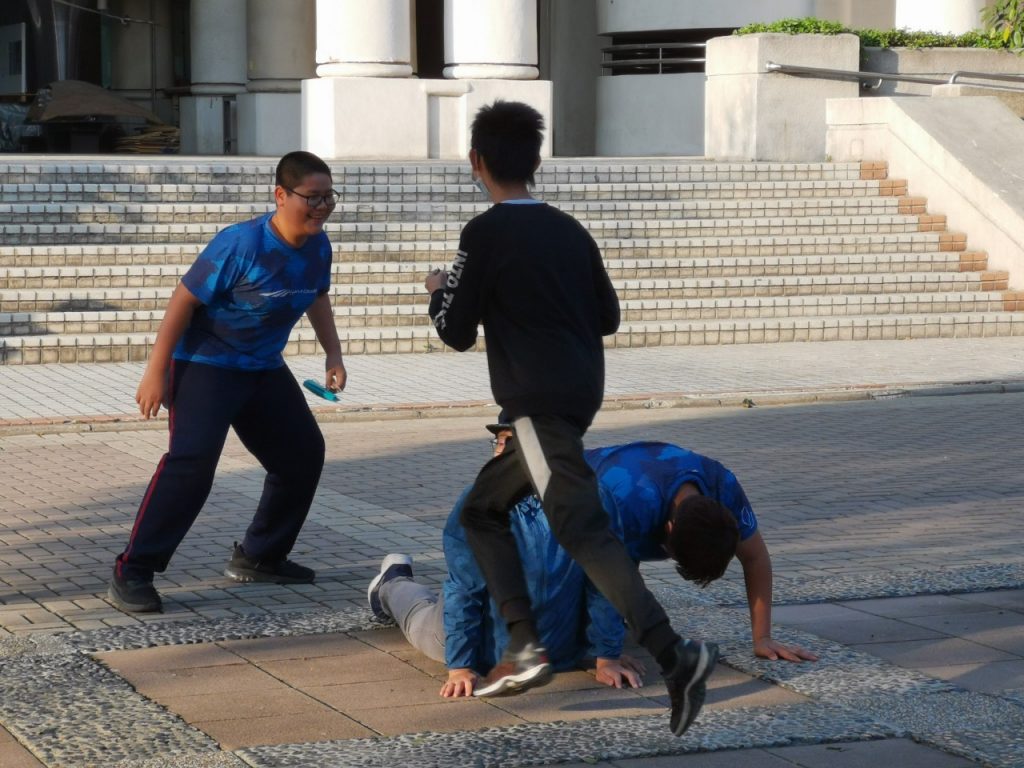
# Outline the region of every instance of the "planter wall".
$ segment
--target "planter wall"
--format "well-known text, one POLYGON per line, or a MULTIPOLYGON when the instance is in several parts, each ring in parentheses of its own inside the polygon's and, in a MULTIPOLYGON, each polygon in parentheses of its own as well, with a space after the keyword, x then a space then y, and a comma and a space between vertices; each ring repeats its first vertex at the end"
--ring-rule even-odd
POLYGON ((826 99, 856 97, 860 88, 856 81, 796 77, 765 71, 768 62, 802 66, 857 70, 859 61, 859 39, 853 35, 794 35, 766 33, 715 38, 708 42, 705 108, 705 153, 708 158, 746 160, 812 161, 825 160, 826 99))

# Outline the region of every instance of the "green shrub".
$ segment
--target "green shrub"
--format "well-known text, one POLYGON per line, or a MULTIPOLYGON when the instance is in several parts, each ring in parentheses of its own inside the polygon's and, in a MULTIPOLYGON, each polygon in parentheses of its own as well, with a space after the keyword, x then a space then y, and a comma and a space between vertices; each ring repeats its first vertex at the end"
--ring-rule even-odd
POLYGON ((991 37, 1000 41, 1006 47, 1019 49, 1024 48, 1024 0, 997 0, 982 10, 982 20, 991 37))
POLYGON ((996 8, 1002 5, 1014 5, 1018 10, 1017 15, 1001 17, 1005 24, 1016 24, 1016 32, 1006 32, 1004 27, 1000 27, 1000 33, 971 31, 960 35, 952 35, 902 29, 884 30, 862 29, 850 29, 837 22, 827 21, 811 17, 787 19, 769 23, 750 24, 735 31, 737 35, 771 32, 790 34, 836 34, 849 33, 859 36, 861 48, 870 47, 891 48, 898 47, 921 48, 945 47, 968 48, 992 48, 999 49, 1024 47, 1024 0, 998 0, 996 8), (1015 42, 1019 37, 1022 42, 1015 42))
POLYGON ((733 33, 738 35, 769 32, 791 34, 840 34, 850 31, 840 23, 810 17, 785 19, 769 23, 754 23, 737 30, 733 33))

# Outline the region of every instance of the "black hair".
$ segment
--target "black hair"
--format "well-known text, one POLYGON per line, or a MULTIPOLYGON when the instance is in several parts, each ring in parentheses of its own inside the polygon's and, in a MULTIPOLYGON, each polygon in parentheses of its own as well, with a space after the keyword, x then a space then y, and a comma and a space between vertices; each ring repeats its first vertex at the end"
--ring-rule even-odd
POLYGON ((320 173, 331 176, 330 168, 321 158, 314 154, 301 150, 288 153, 282 157, 277 166, 275 176, 275 184, 288 189, 292 189, 300 185, 305 177, 314 173, 320 173))
POLYGON ((676 569, 683 578, 704 587, 723 575, 735 553, 739 538, 738 524, 730 510, 718 502, 702 495, 693 495, 685 497, 676 504, 671 514, 672 528, 665 543, 670 555, 676 562, 676 569))
POLYGON ((471 127, 471 146, 484 160, 488 170, 496 181, 504 183, 523 182, 534 185, 534 172, 540 157, 540 150, 543 140, 544 119, 538 111, 524 103, 498 100, 491 105, 482 107, 477 113, 471 127))

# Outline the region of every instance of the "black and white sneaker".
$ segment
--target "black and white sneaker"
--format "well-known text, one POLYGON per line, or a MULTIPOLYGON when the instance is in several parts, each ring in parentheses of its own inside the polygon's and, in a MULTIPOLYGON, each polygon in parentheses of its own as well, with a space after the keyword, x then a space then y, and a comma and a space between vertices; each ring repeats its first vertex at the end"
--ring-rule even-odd
POLYGON ((382 622, 389 621, 393 618, 384 608, 379 595, 380 589, 385 583, 397 578, 413 579, 412 565, 413 560, 410 556, 402 554, 389 554, 382 561, 378 575, 370 582, 367 592, 367 597, 370 609, 375 617, 382 622))
POLYGON ((237 582, 244 583, 260 582, 282 584, 302 584, 313 583, 315 579, 315 571, 285 558, 273 561, 259 560, 249 557, 237 542, 234 545, 232 557, 224 571, 224 575, 237 582))
POLYGON ((542 686, 551 681, 553 673, 545 648, 535 643, 528 643, 523 649, 517 652, 505 651, 498 663, 489 673, 481 686, 474 691, 474 697, 490 697, 523 692, 527 689, 542 686))
POLYGON ((690 640, 680 640, 675 648, 676 662, 673 668, 665 674, 665 682, 670 696, 671 704, 670 727, 674 735, 681 736, 695 720, 704 702, 706 691, 706 682, 719 658, 719 647, 713 643, 706 643, 690 640))

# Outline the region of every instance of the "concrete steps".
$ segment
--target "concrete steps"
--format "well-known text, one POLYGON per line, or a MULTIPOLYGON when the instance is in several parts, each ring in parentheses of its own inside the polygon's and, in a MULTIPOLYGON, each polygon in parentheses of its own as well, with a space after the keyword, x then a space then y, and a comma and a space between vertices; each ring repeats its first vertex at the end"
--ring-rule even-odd
MULTIPOLYGON (((690 299, 625 299, 621 301, 622 321, 630 323, 672 322, 697 320, 811 318, 908 314, 951 314, 969 312, 999 313, 1016 310, 1016 304, 990 293, 966 291, 950 292, 834 295, 756 296, 733 296, 690 299)), ((57 334, 64 335, 156 333, 163 316, 162 309, 101 309, 77 311, 0 312, 0 325, 11 335, 57 334)), ((416 303, 403 304, 383 303, 340 306, 334 311, 338 328, 383 328, 426 327, 431 323, 423 305, 416 303)), ((304 317, 296 327, 309 328, 308 321, 304 317)))
MULTIPOLYGON (((592 201, 565 201, 558 204, 559 208, 581 221, 620 219, 652 221, 690 219, 741 219, 761 217, 891 216, 895 215, 926 214, 924 198, 908 197, 810 197, 806 198, 744 198, 724 200, 592 201)), ((36 204, 10 204, 0 211, 0 224, 182 224, 213 223, 220 226, 253 218, 267 212, 267 201, 246 203, 101 203, 67 202, 36 204)), ((339 203, 330 220, 335 223, 454 222, 460 225, 488 208, 487 204, 454 202, 371 203, 339 203)))
MULTIPOLYGON (((1001 301, 1009 300, 1006 272, 927 272, 884 275, 823 275, 645 279, 616 281, 620 301, 656 299, 766 297, 791 296, 846 296, 936 292, 982 292, 989 298, 1001 301)), ((171 295, 176 279, 161 287, 14 289, 0 289, 0 312, 13 313, 24 312, 125 310, 129 311, 161 309, 171 295)), ((422 312, 426 311, 426 299, 421 284, 417 283, 335 283, 331 287, 332 302, 341 306, 411 306, 422 312)))
MULTIPOLYGON (((957 251, 936 251, 917 253, 840 254, 785 257, 732 257, 691 259, 678 257, 644 258, 618 257, 614 249, 606 248, 606 266, 612 279, 673 278, 897 273, 908 272, 975 272, 986 263, 984 255, 957 251)), ((154 263, 129 266, 111 264, 10 267, 0 267, 0 289, 27 289, 138 287, 173 286, 188 269, 196 254, 182 249, 175 257, 156 255, 154 263)), ((425 272, 437 265, 439 259, 389 261, 383 258, 370 261, 336 261, 332 266, 332 282, 338 284, 389 283, 409 283, 419 285, 425 272)), ((37 259, 43 262, 54 260, 43 253, 37 259)), ((111 260, 116 259, 117 250, 111 250, 111 260)))
MULTIPOLYGON (((945 216, 911 214, 906 215, 816 216, 686 219, 595 219, 585 222, 594 239, 614 238, 621 239, 746 237, 809 235, 879 234, 933 232, 945 231, 945 216)), ((0 235, 0 243, 7 245, 28 242, 39 244, 56 244, 68 242, 103 244, 157 243, 170 241, 204 244, 229 222, 183 221, 179 223, 151 223, 5 224, 0 235)), ((425 221, 368 223, 328 222, 324 229, 332 239, 341 242, 418 242, 428 240, 456 241, 464 222, 451 220, 438 222, 425 221)))
MULTIPOLYGON (((810 180, 736 181, 694 181, 572 184, 564 183, 540 183, 535 187, 539 197, 562 206, 567 203, 610 201, 751 200, 820 198, 900 197, 906 194, 906 182, 883 179, 831 179, 810 180)), ((30 200, 40 205, 66 202, 128 204, 210 204, 217 205, 252 203, 267 206, 272 201, 271 188, 264 182, 258 184, 76 183, 42 183, 4 184, 0 191, 0 202, 18 204, 30 200)), ((335 184, 342 205, 458 203, 468 205, 484 205, 480 193, 463 179, 451 184, 409 184, 397 182, 390 184, 335 184)))
MULTIPOLYGON (((1024 335, 1024 312, 974 312, 967 314, 927 314, 783 318, 633 323, 624 323, 616 334, 604 340, 607 348, 677 345, 692 345, 844 340, 954 338, 1024 335)), ((150 333, 125 334, 39 335, 5 337, 0 356, 4 364, 72 363, 79 362, 140 362, 146 359, 156 334, 150 333)), ((430 326, 394 328, 340 328, 339 333, 347 354, 379 354, 447 351, 430 326)), ((313 331, 307 328, 296 328, 285 351, 287 355, 320 353, 313 331)), ((483 349, 482 335, 476 349, 483 349)))
MULTIPOLYGON (((622 303, 623 327, 605 342, 611 347, 853 339, 1024 334, 1024 294, 1009 290, 1008 274, 989 270, 985 253, 969 250, 967 234, 948 231, 943 213, 928 210, 926 198, 908 196, 906 181, 887 179, 885 164, 725 164, 679 161, 547 161, 538 177, 538 194, 582 221, 598 242, 622 303)), ((4 364, 144 360, 172 289, 210 238, 227 224, 269 211, 274 162, 267 159, 225 159, 205 164, 189 158, 37 160, 0 163, 5 181, 0 193, 0 355, 4 364)), ((346 353, 438 352, 443 348, 427 318, 423 274, 450 261, 464 222, 485 208, 462 163, 382 163, 334 167, 335 186, 342 198, 327 228, 333 242, 332 297, 346 353)), ((287 353, 317 354, 315 336, 304 318, 295 329, 287 353)))

